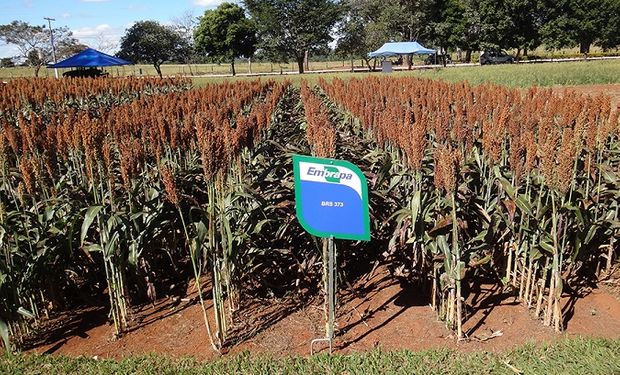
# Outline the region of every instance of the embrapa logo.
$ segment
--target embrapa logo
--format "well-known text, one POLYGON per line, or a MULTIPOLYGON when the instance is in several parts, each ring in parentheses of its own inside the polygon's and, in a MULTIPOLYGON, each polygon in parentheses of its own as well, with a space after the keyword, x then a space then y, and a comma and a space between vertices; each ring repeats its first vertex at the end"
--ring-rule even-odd
POLYGON ((307 175, 311 176, 320 177, 324 177, 326 182, 336 183, 340 183, 341 180, 351 180, 354 176, 350 173, 340 172, 338 168, 333 166, 324 166, 322 170, 314 167, 309 167, 307 175))

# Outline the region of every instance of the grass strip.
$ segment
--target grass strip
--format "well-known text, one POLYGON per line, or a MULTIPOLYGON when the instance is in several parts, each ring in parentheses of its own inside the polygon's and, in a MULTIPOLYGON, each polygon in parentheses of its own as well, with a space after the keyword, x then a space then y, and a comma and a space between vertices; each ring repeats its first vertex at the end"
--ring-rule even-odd
POLYGON ((108 359, 100 360, 84 357, 71 357, 51 355, 20 354, 0 357, 0 373, 5 374, 218 374, 424 374, 515 374, 616 374, 620 373, 620 339, 578 338, 561 339, 551 344, 528 344, 504 353, 478 352, 467 353, 441 348, 415 352, 405 350, 391 351, 376 349, 369 352, 330 356, 322 354, 311 357, 291 356, 281 358, 264 355, 253 355, 248 352, 207 362, 200 362, 189 357, 177 358, 155 355, 132 357, 117 361, 108 359))

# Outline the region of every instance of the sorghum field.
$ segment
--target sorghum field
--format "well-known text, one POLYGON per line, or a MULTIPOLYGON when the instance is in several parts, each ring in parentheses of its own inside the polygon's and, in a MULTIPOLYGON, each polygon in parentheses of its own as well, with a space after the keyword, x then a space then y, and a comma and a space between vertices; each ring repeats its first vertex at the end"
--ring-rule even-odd
MULTIPOLYGON (((448 342, 485 342, 504 334, 496 330, 483 335, 468 323, 473 317, 506 306, 529 318, 529 325, 559 337, 573 323, 576 304, 617 270, 620 247, 620 126, 618 109, 606 95, 590 96, 539 88, 520 90, 487 83, 478 86, 422 78, 369 76, 363 78, 320 80, 315 84, 258 80, 226 82, 195 88, 186 79, 16 79, 0 86, 0 295, 2 345, 10 352, 54 345, 56 349, 77 333, 104 325, 111 345, 193 305, 201 311, 190 324, 208 339, 195 352, 228 352, 242 345, 295 312, 321 306, 324 241, 306 234, 296 220, 291 154, 302 154, 348 160, 360 166, 370 183, 371 242, 337 242, 341 307, 361 298, 368 302, 383 289, 398 289, 400 304, 420 304, 436 316, 426 318, 430 326, 440 320, 448 342), (358 287, 379 274, 383 278, 372 287, 358 287)), ((365 326, 381 308, 363 310, 360 303, 340 312, 339 321, 354 313, 365 326)), ((336 338, 361 327, 339 324, 336 338)), ((617 320, 604 322, 613 333, 620 325, 617 320)))

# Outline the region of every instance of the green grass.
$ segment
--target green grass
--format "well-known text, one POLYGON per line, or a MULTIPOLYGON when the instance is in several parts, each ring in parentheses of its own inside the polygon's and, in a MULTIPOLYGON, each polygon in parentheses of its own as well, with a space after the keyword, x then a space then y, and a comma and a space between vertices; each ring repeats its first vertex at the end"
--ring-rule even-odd
MULTIPOLYGON (((512 87, 527 87, 535 85, 542 86, 599 84, 620 83, 620 60, 606 60, 602 61, 580 61, 574 62, 483 66, 455 67, 397 72, 390 74, 394 76, 413 76, 456 81, 466 80, 473 84, 479 84, 485 82, 491 82, 512 87)), ((343 72, 339 73, 331 73, 295 75, 270 75, 265 77, 278 80, 289 79, 296 83, 305 78, 312 83, 317 81, 319 77, 329 79, 336 77, 346 79, 352 77, 364 77, 368 75, 384 75, 380 72, 360 72, 356 73, 343 72)), ((141 68, 143 75, 155 75, 154 67, 146 65, 138 65, 108 69, 112 76, 140 75, 141 68)), ((202 74, 211 73, 226 74, 230 71, 228 65, 204 64, 200 65, 192 65, 192 72, 202 74)), ((20 76, 33 76, 33 68, 0 68, 0 79, 8 79, 20 76)), ((199 86, 209 83, 219 82, 227 80, 257 79, 253 77, 238 77, 234 78, 223 76, 221 77, 194 77, 194 82, 199 86)), ((189 74, 189 69, 187 65, 163 65, 162 69, 164 74, 171 75, 182 73, 189 74)), ((311 69, 318 69, 342 67, 342 61, 322 62, 311 63, 311 69)), ((271 71, 272 67, 270 63, 254 63, 252 72, 259 73, 267 73, 271 71)), ((53 69, 41 69, 41 75, 53 76, 53 69)), ((283 71, 297 71, 294 65, 290 64, 283 66, 283 71)), ((247 65, 239 64, 238 69, 239 73, 247 71, 247 65)), ((274 64, 273 68, 276 72, 280 69, 274 64)))
POLYGON ((491 82, 513 87, 527 87, 535 85, 539 86, 601 84, 620 83, 620 60, 604 60, 602 61, 585 61, 554 63, 519 64, 509 65, 480 66, 449 69, 431 70, 416 72, 420 77, 437 78, 452 81, 461 81, 466 80, 473 84, 479 84, 485 82, 491 82))
POLYGON ((515 369, 527 374, 620 374, 620 339, 614 340, 587 338, 561 339, 550 345, 526 345, 505 353, 474 352, 466 353, 445 349, 437 349, 418 352, 374 350, 370 352, 345 355, 303 357, 295 356, 280 358, 259 355, 255 356, 245 353, 208 362, 200 362, 190 358, 172 358, 155 355, 135 357, 119 360, 96 360, 92 358, 37 355, 0 356, 0 373, 7 374, 184 374, 359 374, 367 375, 376 374, 514 374, 515 369))

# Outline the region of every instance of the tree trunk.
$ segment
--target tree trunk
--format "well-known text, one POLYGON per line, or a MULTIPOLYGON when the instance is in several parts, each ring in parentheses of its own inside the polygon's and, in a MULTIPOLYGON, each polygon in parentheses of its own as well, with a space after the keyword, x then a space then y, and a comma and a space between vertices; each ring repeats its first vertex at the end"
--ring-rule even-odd
POLYGON ((155 69, 158 74, 160 78, 163 78, 161 71, 161 64, 157 63, 154 63, 154 65, 155 69))
POLYGON ((231 68, 232 76, 235 76, 236 74, 235 68, 235 64, 234 57, 231 61, 231 68))
POLYGON ((471 63, 471 58, 472 52, 471 50, 467 50, 465 56, 465 62, 467 63, 471 63))
POLYGON ((590 51, 590 48, 591 42, 587 41, 583 41, 581 42, 580 43, 580 53, 585 55, 586 59, 590 51))
POLYGON ((41 65, 35 65, 34 69, 35 69, 34 71, 35 77, 38 77, 40 69, 41 69, 41 65))
POLYGON ((309 70, 309 52, 307 49, 304 54, 304 70, 307 71, 309 70))
POLYGON ((372 68, 370 64, 370 59, 364 59, 365 62, 367 66, 369 71, 372 71, 372 68))
POLYGON ((296 59, 298 66, 298 70, 299 74, 303 74, 304 72, 304 54, 302 53, 301 55, 297 55, 296 58, 296 59))

